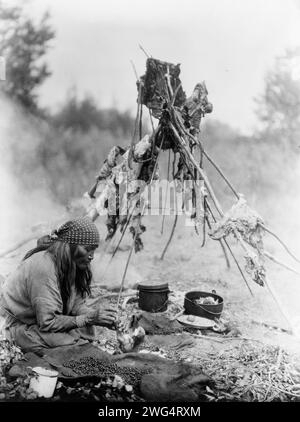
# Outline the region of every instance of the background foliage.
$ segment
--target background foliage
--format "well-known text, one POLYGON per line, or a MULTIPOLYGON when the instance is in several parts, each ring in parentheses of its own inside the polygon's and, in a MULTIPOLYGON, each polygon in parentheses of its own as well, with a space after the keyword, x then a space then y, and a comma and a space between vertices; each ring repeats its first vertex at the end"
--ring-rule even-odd
MULTIPOLYGON (((121 111, 114 108, 108 109, 100 108, 92 95, 78 100, 75 89, 68 92, 64 104, 54 114, 39 107, 37 88, 52 74, 45 57, 55 35, 50 16, 46 13, 40 22, 34 22, 25 15, 21 7, 4 7, 0 0, 0 53, 7 58, 7 81, 0 86, 5 95, 14 101, 25 120, 20 123, 11 146, 13 151, 13 171, 25 187, 30 189, 42 182, 47 184, 55 198, 60 202, 65 204, 72 198, 77 198, 88 190, 109 150, 114 145, 126 145, 130 143, 134 127, 134 118, 129 111, 121 111), (37 140, 33 148, 25 148, 26 131, 33 126, 37 140)), ((299 58, 299 50, 285 52, 284 56, 277 59, 273 67, 265 77, 265 87, 260 98, 256 99, 257 114, 260 122, 252 136, 244 136, 236 130, 221 122, 213 120, 209 115, 202 126, 202 139, 207 149, 236 187, 254 202, 272 191, 284 191, 293 179, 292 170, 299 155, 300 111, 300 81, 292 72, 294 60, 299 58)), ((208 166, 208 171, 219 195, 226 197, 227 189, 225 185, 218 183, 218 175, 208 166)), ((166 156, 160 161, 163 168, 166 164, 166 156)))

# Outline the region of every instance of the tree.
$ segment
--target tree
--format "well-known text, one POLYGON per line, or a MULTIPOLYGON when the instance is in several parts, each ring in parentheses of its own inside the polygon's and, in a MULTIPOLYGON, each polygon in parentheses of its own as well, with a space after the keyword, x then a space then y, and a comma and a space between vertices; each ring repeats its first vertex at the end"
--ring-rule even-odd
POLYGON ((134 125, 134 120, 129 111, 122 112, 114 108, 105 109, 99 108, 95 100, 91 95, 87 95, 81 100, 77 98, 76 88, 74 87, 68 94, 66 99, 60 110, 54 115, 52 120, 55 126, 65 129, 71 129, 80 131, 86 133, 94 127, 98 128, 99 130, 108 131, 118 138, 124 137, 129 138, 131 137, 134 125))
POLYGON ((299 152, 300 118, 300 74, 299 70, 300 56, 300 49, 286 51, 285 55, 276 59, 274 69, 267 74, 265 81, 265 87, 263 95, 257 100, 258 106, 257 114, 262 124, 262 129, 259 135, 269 142, 279 142, 286 147, 299 152))
POLYGON ((38 112, 36 88, 42 84, 51 74, 47 63, 41 62, 49 47, 49 43, 54 37, 54 32, 49 24, 49 14, 45 13, 39 22, 35 23, 25 15, 23 10, 20 6, 10 7, 4 6, 0 0, 0 20, 1 24, 0 35, 0 47, 1 55, 5 57, 6 61, 6 81, 2 85, 2 89, 11 97, 15 99, 31 112, 38 112))

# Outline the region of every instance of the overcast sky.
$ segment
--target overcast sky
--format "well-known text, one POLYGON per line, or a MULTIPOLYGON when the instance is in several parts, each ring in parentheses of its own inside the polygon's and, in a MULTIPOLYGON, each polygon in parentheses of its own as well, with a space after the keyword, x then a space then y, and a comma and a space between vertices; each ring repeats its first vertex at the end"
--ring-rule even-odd
POLYGON ((284 53, 285 49, 300 44, 300 9, 298 0, 92 0, 30 0, 26 10, 31 16, 38 17, 47 9, 52 13, 51 22, 56 31, 56 38, 47 58, 53 74, 40 90, 41 105, 54 108, 62 102, 71 86, 76 86, 79 95, 92 94, 102 107, 115 105, 122 109, 136 110, 136 92, 135 79, 130 60, 134 61, 139 75, 144 74, 146 57, 137 45, 141 44, 150 55, 163 60, 181 64, 181 78, 185 91, 189 94, 197 82, 205 80, 209 93, 209 98, 214 106, 213 117, 223 121, 245 132, 250 132, 256 122, 253 98, 263 92, 265 73, 272 67, 275 57, 284 53))

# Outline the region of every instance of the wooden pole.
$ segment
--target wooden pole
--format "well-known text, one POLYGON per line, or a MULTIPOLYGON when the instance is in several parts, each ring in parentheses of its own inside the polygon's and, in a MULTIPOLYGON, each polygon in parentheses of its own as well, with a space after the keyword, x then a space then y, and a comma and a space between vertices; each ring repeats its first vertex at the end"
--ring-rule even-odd
POLYGON ((117 302, 116 309, 118 314, 120 300, 122 292, 127 271, 134 247, 137 235, 137 230, 133 239, 130 251, 127 259, 125 269, 122 278, 119 292, 117 302))
POLYGON ((265 225, 261 224, 262 229, 269 233, 270 234, 278 240, 278 241, 283 247, 286 251, 293 259, 299 263, 300 263, 300 260, 292 253, 281 239, 272 231, 267 227, 265 225))
POLYGON ((286 269, 293 272, 294 273, 298 275, 300 275, 300 273, 298 271, 291 267, 283 263, 273 256, 273 255, 266 251, 264 251, 264 256, 281 266, 286 269))
MULTIPOLYGON (((239 265, 238 261, 235 256, 229 244, 226 239, 227 238, 223 238, 224 242, 228 249, 235 262, 242 277, 251 295, 254 296, 254 295, 243 272, 240 265, 239 265)), ((207 203, 207 207, 214 221, 216 222, 216 219, 214 215, 208 202, 207 203)), ((207 217, 207 221, 210 228, 210 224, 208 219, 207 217)), ((221 238, 220 241, 221 243, 221 238)))
POLYGON ((204 149, 200 139, 195 137, 187 131, 181 123, 179 119, 178 113, 174 110, 174 116, 177 117, 177 122, 180 126, 180 129, 197 144, 200 148, 202 152, 206 157, 208 160, 215 168, 227 184, 237 199, 239 199, 239 195, 235 188, 233 187, 231 183, 220 168, 208 154, 204 149))
MULTIPOLYGON (((165 201, 163 211, 163 216, 161 230, 161 235, 163 234, 164 224, 166 211, 167 199, 168 195, 166 191, 165 201)), ((171 149, 169 149, 168 161, 167 174, 167 185, 169 182, 169 175, 170 163, 171 149)))
POLYGON ((163 260, 166 252, 173 237, 177 223, 178 218, 178 214, 176 214, 172 229, 169 239, 164 249, 160 258, 160 260, 163 260))
POLYGON ((199 165, 196 161, 192 154, 187 147, 185 141, 181 138, 176 129, 172 123, 170 123, 170 126, 173 131, 174 134, 180 144, 184 150, 189 159, 199 173, 202 179, 203 179, 209 193, 216 208, 220 215, 221 216, 225 215, 224 214, 222 210, 221 206, 218 200, 215 195, 210 183, 203 169, 201 169, 199 165))
POLYGON ((294 334, 294 330, 293 325, 289 316, 285 310, 279 297, 278 296, 269 280, 268 280, 266 276, 265 280, 265 284, 267 287, 274 300, 278 307, 282 315, 290 327, 291 329, 291 333, 294 334))

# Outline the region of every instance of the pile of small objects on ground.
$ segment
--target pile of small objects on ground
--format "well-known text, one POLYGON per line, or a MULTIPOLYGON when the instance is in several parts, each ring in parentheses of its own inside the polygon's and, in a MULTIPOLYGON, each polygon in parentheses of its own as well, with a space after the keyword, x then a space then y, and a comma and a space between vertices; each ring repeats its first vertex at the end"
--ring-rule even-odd
POLYGON ((88 375, 92 372, 94 374, 106 378, 114 377, 114 382, 112 383, 119 387, 119 388, 124 387, 127 392, 132 392, 134 387, 137 389, 141 379, 144 374, 152 372, 149 370, 140 370, 136 368, 130 367, 121 367, 114 363, 112 363, 88 356, 77 360, 71 360, 64 363, 64 366, 71 369, 76 373, 83 376, 88 375))
MULTIPOLYGON (((225 350, 217 354, 208 354, 205 359, 202 355, 200 364, 205 372, 213 378, 214 385, 206 388, 206 398, 210 401, 244 401, 249 402, 300 401, 300 366, 281 347, 257 345, 253 343, 243 342, 239 348, 225 350)), ((58 381, 54 395, 51 399, 38 398, 36 393, 29 388, 30 376, 22 377, 10 380, 7 374, 9 370, 23 355, 19 348, 6 340, 0 340, 0 401, 89 401, 126 402, 145 401, 139 395, 138 383, 143 373, 135 369, 121 368, 112 363, 108 364, 91 357, 65 362, 64 366, 72 369, 81 376, 88 374, 90 365, 98 367, 100 377, 58 381)))
POLYGON ((230 349, 217 354, 213 354, 201 359, 201 365, 208 375, 211 375, 215 383, 214 388, 207 388, 207 392, 206 397, 211 401, 227 401, 231 402, 235 401, 258 402, 295 401, 300 401, 300 368, 291 356, 278 346, 260 346, 253 343, 245 342, 237 349, 230 349))
POLYGON ((117 365, 111 364, 100 368, 100 362, 92 358, 86 358, 86 363, 81 360, 66 362, 65 366, 75 369, 79 375, 83 375, 89 371, 87 365, 93 365, 97 364, 99 367, 99 373, 103 376, 92 379, 79 381, 73 380, 64 380, 58 382, 53 397, 49 399, 39 398, 36 392, 29 388, 31 375, 15 378, 8 376, 9 371, 15 363, 25 357, 19 348, 7 340, 0 339, 0 401, 84 401, 128 402, 143 401, 143 399, 136 394, 138 381, 143 374, 133 369, 129 371, 128 368, 118 368, 117 365))
POLYGON ((0 401, 17 400, 33 400, 37 398, 37 393, 29 388, 30 377, 24 377, 9 381, 6 375, 11 367, 18 361, 24 357, 24 356, 20 349, 9 341, 4 339, 0 339, 0 401))

